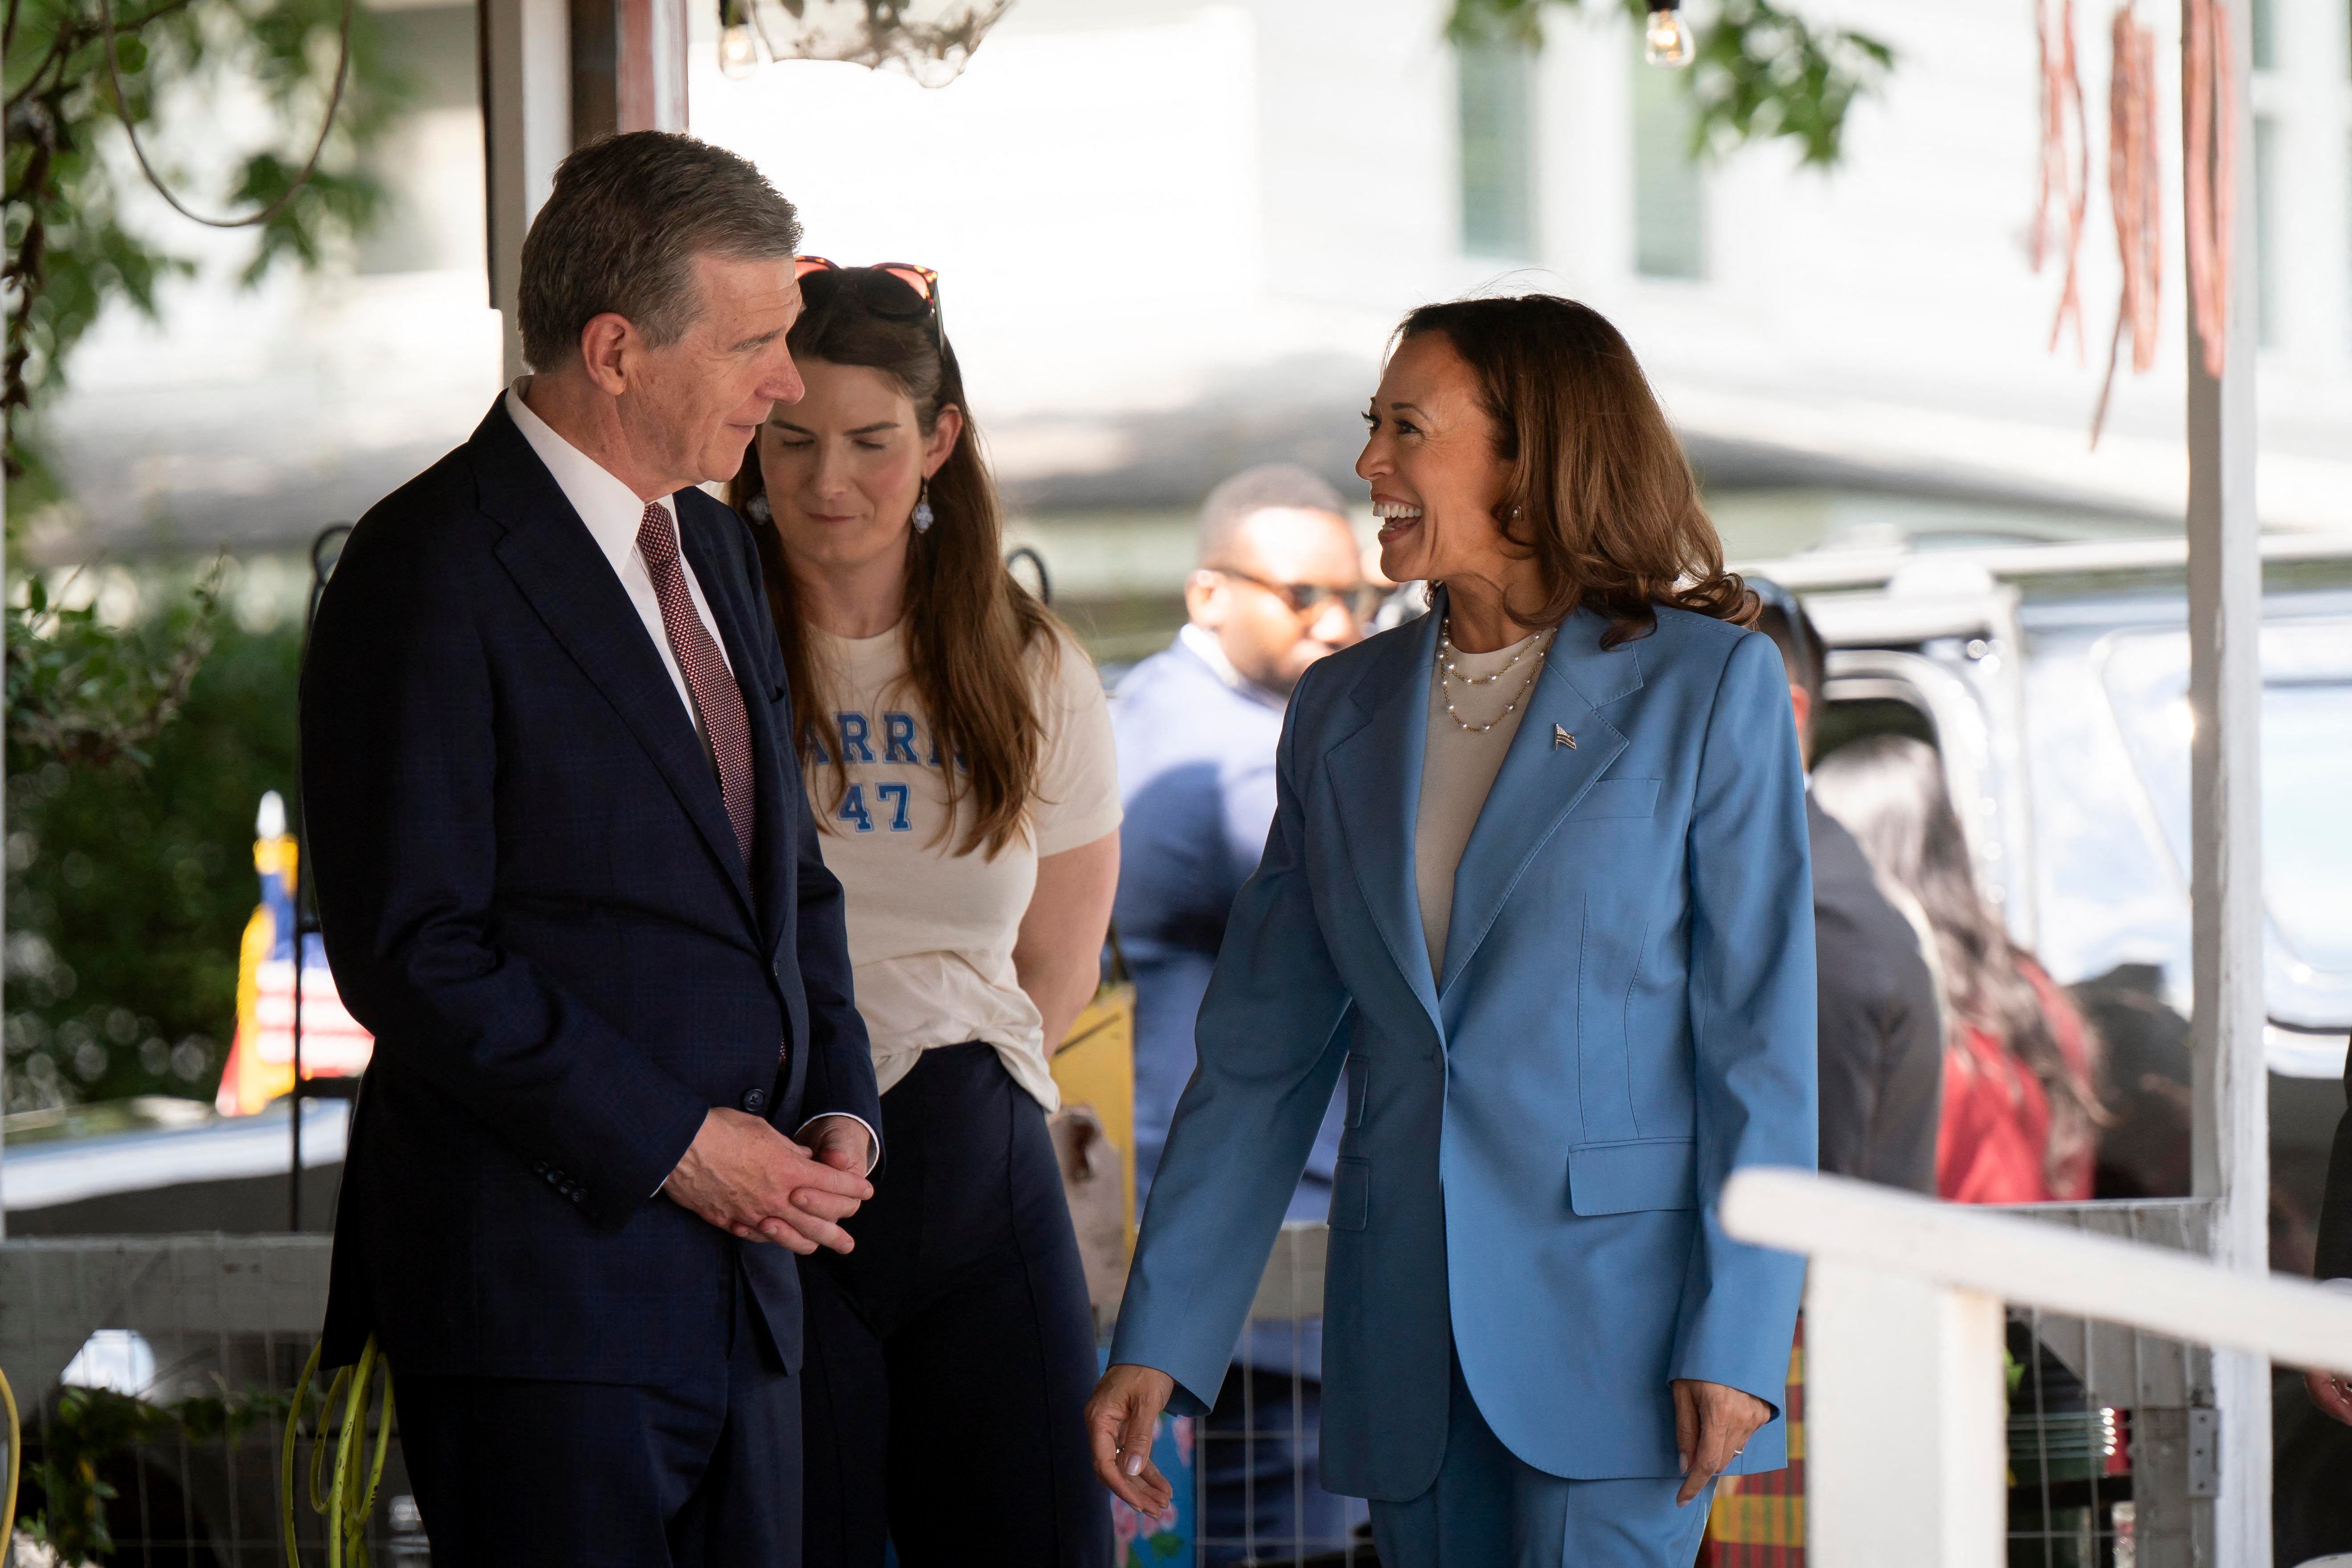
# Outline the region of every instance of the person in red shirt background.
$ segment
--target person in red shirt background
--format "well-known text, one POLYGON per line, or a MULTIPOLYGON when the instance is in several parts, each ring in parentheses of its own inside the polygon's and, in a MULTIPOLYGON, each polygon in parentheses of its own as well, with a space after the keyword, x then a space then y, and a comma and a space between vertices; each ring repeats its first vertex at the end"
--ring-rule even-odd
POLYGON ((1946 1006, 1943 1100, 1937 1151, 1937 1195, 1954 1202, 1996 1204, 2085 1200, 2092 1196, 2098 1128, 2104 1119, 2096 1089, 2099 1042, 2077 1009, 2031 954, 2011 940, 2000 913, 1978 889, 1962 829, 1947 794, 1935 750, 1906 735, 1877 735, 1843 746, 1818 763, 1811 780, 1814 798, 1853 834, 1896 902, 1912 904, 1934 935, 1931 956, 1946 1006))

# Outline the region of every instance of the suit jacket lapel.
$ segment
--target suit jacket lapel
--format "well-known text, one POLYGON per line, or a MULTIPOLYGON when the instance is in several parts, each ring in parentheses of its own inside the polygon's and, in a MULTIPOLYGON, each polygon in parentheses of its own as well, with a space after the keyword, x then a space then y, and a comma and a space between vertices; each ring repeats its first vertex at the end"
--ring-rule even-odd
POLYGON ((501 399, 473 437, 474 464, 486 510, 508 526, 494 552, 551 633, 607 699, 641 743, 730 880, 747 920, 755 918, 750 882, 715 775, 688 713, 635 606, 592 536, 507 414, 501 399))
POLYGON ((1360 891, 1399 972, 1443 1036, 1415 883, 1413 847, 1425 744, 1430 678, 1441 614, 1434 611, 1391 637, 1385 658, 1367 668, 1349 697, 1367 716, 1362 727, 1330 749, 1327 763, 1343 837, 1360 891))
POLYGON ((710 521, 682 500, 677 504, 682 547, 709 605, 745 704, 751 742, 755 780, 755 855, 758 874, 751 879, 762 937, 770 951, 781 938, 792 863, 790 826, 796 819, 797 806, 783 793, 798 784, 798 754, 785 746, 774 721, 774 705, 784 694, 772 684, 759 620, 768 613, 764 597, 748 604, 740 562, 726 555, 710 521))
POLYGON ((1521 873, 1561 822, 1629 743, 1597 710, 1643 684, 1635 643, 1608 653, 1598 647, 1605 619, 1581 609, 1562 625, 1457 868, 1440 994, 1451 987, 1494 924, 1521 873), (1574 739, 1572 747, 1558 739, 1561 731, 1574 739))

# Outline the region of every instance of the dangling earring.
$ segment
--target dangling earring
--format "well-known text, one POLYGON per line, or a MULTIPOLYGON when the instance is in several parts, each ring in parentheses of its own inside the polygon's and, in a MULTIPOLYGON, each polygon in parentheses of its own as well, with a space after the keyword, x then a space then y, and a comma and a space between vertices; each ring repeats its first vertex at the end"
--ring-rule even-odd
POLYGON ((911 523, 914 530, 919 532, 928 531, 934 524, 935 515, 928 500, 928 476, 921 482, 919 491, 919 499, 911 515, 911 523))
POLYGON ((754 494, 747 503, 745 510, 751 521, 764 526, 772 522, 772 511, 770 504, 764 494, 754 494))

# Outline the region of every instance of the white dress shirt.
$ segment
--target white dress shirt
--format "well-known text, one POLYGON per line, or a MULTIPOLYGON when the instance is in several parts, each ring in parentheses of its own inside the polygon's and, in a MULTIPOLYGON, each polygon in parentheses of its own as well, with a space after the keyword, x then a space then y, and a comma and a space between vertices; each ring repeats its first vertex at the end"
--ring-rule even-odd
MULTIPOLYGON (((560 435, 530 409, 523 397, 530 378, 519 378, 503 400, 510 418, 548 469, 615 573, 670 677, 708 756, 712 756, 710 742, 669 639, 656 591, 637 541, 646 503, 632 489, 560 435)), ((728 662, 725 645, 681 540, 678 559, 693 606, 724 662, 728 662)), ((835 1112, 866 1128, 869 1137, 868 1174, 879 1160, 879 1136, 864 1120, 845 1112, 835 1112)), ((674 500, 665 496, 655 502, 669 513, 673 531, 677 526, 674 500)), ((803 1123, 802 1134, 824 1116, 803 1123)))
MULTIPOLYGON (((632 489, 562 437, 528 407, 523 395, 530 378, 521 377, 506 395, 507 412, 548 469, 613 568, 639 616, 709 754, 710 742, 669 639, 654 584, 637 541, 646 504, 632 489)), ((681 539, 678 558, 694 609, 726 663, 726 648, 681 539)), ((665 496, 654 503, 668 513, 674 532, 677 528, 675 501, 665 496)))

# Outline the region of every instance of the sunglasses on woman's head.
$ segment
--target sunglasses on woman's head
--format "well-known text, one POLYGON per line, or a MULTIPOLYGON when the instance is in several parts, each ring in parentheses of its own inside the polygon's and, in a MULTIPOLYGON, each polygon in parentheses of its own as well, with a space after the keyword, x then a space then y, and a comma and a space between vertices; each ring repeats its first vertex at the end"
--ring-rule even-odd
POLYGON ((828 258, 814 256, 797 257, 795 279, 804 279, 816 273, 861 274, 861 300, 871 313, 887 319, 909 320, 928 313, 932 324, 936 349, 945 354, 937 270, 909 263, 889 262, 861 268, 846 268, 828 258))

